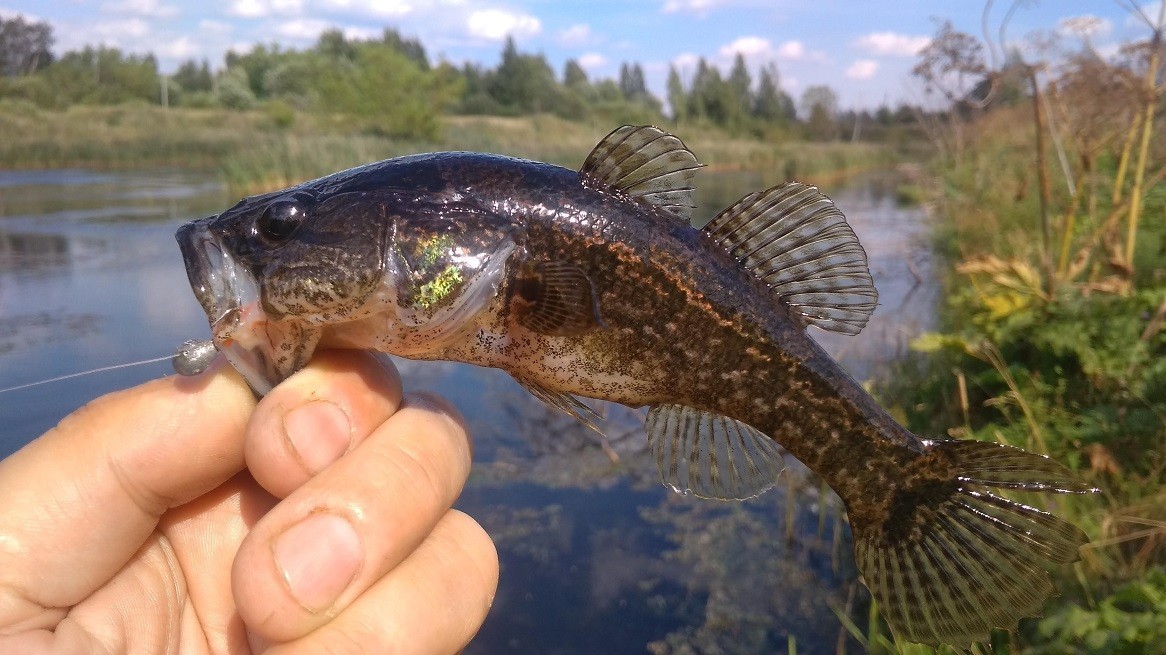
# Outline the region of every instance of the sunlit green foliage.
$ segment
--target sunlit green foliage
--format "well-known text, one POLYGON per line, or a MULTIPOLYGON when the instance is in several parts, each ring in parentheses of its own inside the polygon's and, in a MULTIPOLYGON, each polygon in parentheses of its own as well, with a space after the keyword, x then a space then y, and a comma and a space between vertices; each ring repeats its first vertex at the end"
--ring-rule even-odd
POLYGON ((883 392, 918 434, 998 441, 1040 452, 1066 464, 1102 491, 1099 496, 1029 499, 1081 526, 1092 538, 1071 578, 1058 571, 1062 598, 1049 601, 1045 618, 1023 622, 1018 635, 996 645, 995 652, 1121 654, 1159 653, 1166 640, 1162 610, 1166 597, 1166 247, 1166 225, 1157 220, 1135 220, 1135 209, 1160 218, 1166 200, 1161 183, 1141 185, 1141 176, 1160 181, 1163 146, 1158 87, 1138 89, 1140 67, 1154 69, 1151 51, 1129 46, 1143 58, 1108 63, 1087 52, 1071 55, 1039 98, 1022 84, 1033 68, 1017 54, 965 97, 943 88, 952 70, 983 71, 974 37, 954 34, 945 23, 916 72, 965 110, 936 129, 935 182, 928 193, 940 217, 938 248, 957 263, 948 284, 943 331, 916 340, 915 349, 929 353, 929 364, 883 386, 883 392), (1036 154, 1041 143, 1060 154, 1042 169, 1036 154), (1145 157, 1133 157, 1138 139, 1146 139, 1145 157), (973 112, 977 100, 991 100, 973 112))

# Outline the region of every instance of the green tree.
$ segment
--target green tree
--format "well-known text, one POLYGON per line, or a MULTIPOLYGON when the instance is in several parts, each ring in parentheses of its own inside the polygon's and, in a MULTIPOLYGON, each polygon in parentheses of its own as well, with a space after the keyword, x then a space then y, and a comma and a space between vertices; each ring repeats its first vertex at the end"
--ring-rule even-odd
POLYGON ((697 69, 693 79, 691 91, 689 97, 689 115, 709 120, 714 123, 722 126, 726 125, 729 112, 727 106, 728 93, 725 84, 718 70, 712 66, 702 57, 698 60, 697 69))
POLYGON ((837 127, 838 101, 836 93, 829 87, 824 85, 817 85, 806 88, 801 100, 802 111, 806 118, 807 128, 811 137, 818 140, 830 140, 837 137, 837 127))
POLYGON ((576 59, 568 59, 564 66, 564 85, 570 88, 582 89, 590 86, 589 80, 585 71, 576 59))
POLYGON ((385 28, 382 37, 382 42, 386 45, 404 55, 423 71, 427 71, 431 68, 424 46, 417 38, 403 38, 397 30, 390 28, 385 28))
POLYGON ((621 64, 619 83, 619 87, 625 99, 633 101, 637 101, 649 95, 646 86, 642 67, 637 63, 629 64, 625 62, 621 64))
POLYGON ((340 29, 333 28, 323 31, 318 38, 315 48, 316 52, 326 57, 343 60, 354 61, 357 56, 357 44, 348 40, 340 29))
POLYGON ((530 113, 550 110, 554 105, 554 101, 557 94, 557 84, 553 70, 542 55, 530 55, 519 53, 513 37, 508 37, 505 43, 500 64, 486 84, 490 94, 500 106, 512 113, 530 113))
POLYGON ((246 68, 242 66, 233 66, 225 69, 218 76, 215 88, 215 94, 220 104, 230 109, 248 109, 256 105, 257 99, 252 87, 246 68))
POLYGON ((725 102, 727 115, 726 120, 730 127, 739 128, 751 110, 752 106, 751 86, 752 82, 742 54, 737 53, 734 60, 734 64, 726 81, 726 89, 728 96, 725 102))
POLYGON ((359 119, 370 132, 401 137, 434 139, 440 131, 440 116, 460 92, 459 79, 450 67, 427 71, 397 49, 378 42, 353 43, 353 61, 329 57, 322 57, 314 87, 318 94, 319 108, 324 111, 347 115, 359 119))
POLYGON ((685 120, 688 116, 688 108, 689 101, 679 74, 674 65, 670 65, 666 85, 667 98, 671 108, 673 119, 679 121, 685 120))
MULTIPOLYGON (((268 46, 260 44, 253 46, 249 52, 241 54, 232 51, 228 51, 225 58, 225 69, 240 69, 246 73, 246 79, 251 95, 255 98, 265 98, 268 94, 263 85, 270 70, 286 60, 290 53, 281 49, 279 45, 275 44, 268 46)), ((323 34, 320 39, 325 39, 323 34)))
POLYGON ((0 17, 0 75, 8 77, 31 75, 52 63, 53 57, 50 49, 53 42, 52 27, 48 22, 27 21, 20 15, 10 18, 0 17))
POLYGON ((757 91, 753 100, 752 114, 761 120, 777 123, 788 123, 796 119, 796 112, 793 101, 790 96, 780 89, 778 71, 775 65, 771 63, 761 68, 757 91))
POLYGON ((214 80, 208 62, 205 58, 198 64, 192 59, 183 62, 171 77, 172 81, 179 85, 182 90, 190 92, 212 92, 214 80))
POLYGON ((91 47, 65 53, 61 59, 43 71, 49 86, 52 90, 52 99, 49 104, 62 106, 74 103, 111 104, 134 100, 157 103, 160 84, 156 59, 151 55, 127 55, 118 49, 101 46, 96 48, 91 47))

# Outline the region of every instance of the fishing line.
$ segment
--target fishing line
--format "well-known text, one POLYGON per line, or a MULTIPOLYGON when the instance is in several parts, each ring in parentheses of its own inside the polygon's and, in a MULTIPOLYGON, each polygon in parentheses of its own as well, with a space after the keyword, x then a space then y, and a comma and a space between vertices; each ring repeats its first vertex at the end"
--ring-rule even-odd
POLYGON ((4 393, 17 390, 64 380, 87 375, 118 369, 153 363, 171 359, 171 355, 128 363, 107 366, 80 372, 63 375, 47 379, 0 389, 0 393, 4 393))
POLYGON ((186 376, 196 375, 206 369, 217 354, 217 349, 211 340, 190 340, 179 346, 173 354, 127 363, 106 366, 0 389, 0 394, 87 375, 170 360, 176 373, 186 376))

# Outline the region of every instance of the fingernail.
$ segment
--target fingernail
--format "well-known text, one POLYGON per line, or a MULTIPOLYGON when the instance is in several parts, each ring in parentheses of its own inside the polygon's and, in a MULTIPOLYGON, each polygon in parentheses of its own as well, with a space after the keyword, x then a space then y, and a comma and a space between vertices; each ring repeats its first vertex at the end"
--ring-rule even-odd
POLYGON ((280 535, 273 544, 273 556, 293 598, 309 612, 319 613, 329 609, 357 575, 363 561, 360 539, 351 523, 343 517, 320 511, 309 516, 280 535))
POLYGON ((292 446, 301 460, 312 474, 321 471, 347 451, 351 442, 351 424, 347 414, 337 405, 328 401, 311 401, 287 412, 283 419, 284 429, 292 446))

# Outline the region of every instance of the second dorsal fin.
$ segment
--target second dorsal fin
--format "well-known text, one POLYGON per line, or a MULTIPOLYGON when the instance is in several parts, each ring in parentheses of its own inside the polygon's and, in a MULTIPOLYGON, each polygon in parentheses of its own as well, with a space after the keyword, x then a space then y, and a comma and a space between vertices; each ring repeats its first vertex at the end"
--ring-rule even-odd
POLYGON ((726 248, 733 257, 767 284, 791 309, 808 323, 827 330, 856 335, 865 326, 877 303, 878 295, 868 268, 866 255, 855 234, 833 202, 814 187, 795 182, 789 182, 745 197, 715 216, 703 230, 726 248))
POLYGON ((692 199, 694 174, 702 165, 679 138, 653 126, 631 126, 625 125, 611 132, 599 142, 589 155, 579 171, 585 183, 595 188, 618 191, 634 199, 657 207, 671 214, 690 220, 694 204, 692 199))

